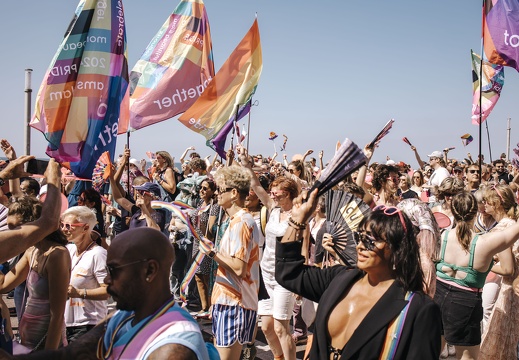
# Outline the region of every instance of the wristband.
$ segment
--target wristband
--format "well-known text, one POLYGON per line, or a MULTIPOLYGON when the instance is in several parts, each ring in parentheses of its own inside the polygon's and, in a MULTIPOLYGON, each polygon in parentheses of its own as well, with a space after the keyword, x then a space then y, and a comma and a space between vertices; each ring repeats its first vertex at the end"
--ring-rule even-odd
POLYGON ((289 217, 288 220, 288 222, 293 224, 300 228, 300 230, 306 229, 306 225, 305 223, 301 223, 297 222, 296 221, 291 218, 293 217, 289 217))

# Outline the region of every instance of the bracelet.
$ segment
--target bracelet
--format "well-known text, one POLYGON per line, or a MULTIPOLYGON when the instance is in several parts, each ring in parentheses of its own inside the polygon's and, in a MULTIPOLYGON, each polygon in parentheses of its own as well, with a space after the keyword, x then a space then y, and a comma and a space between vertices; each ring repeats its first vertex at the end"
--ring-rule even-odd
POLYGON ((289 217, 288 220, 288 222, 293 224, 297 226, 302 230, 306 229, 306 225, 305 223, 301 223, 297 222, 296 221, 291 218, 293 217, 289 217))
POLYGON ((87 291, 84 287, 83 299, 86 299, 87 293, 87 291))

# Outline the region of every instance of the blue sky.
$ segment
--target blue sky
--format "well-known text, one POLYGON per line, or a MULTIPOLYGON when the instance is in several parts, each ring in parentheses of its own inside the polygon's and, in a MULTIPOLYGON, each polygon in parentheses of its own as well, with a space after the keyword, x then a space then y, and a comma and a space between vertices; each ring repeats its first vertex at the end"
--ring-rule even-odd
MULTIPOLYGON (((361 147, 372 139, 390 118, 396 119, 393 128, 375 152, 373 161, 385 161, 386 156, 416 165, 412 151, 401 139, 405 136, 416 146, 423 158, 434 150, 455 146, 451 156, 461 159, 469 152, 475 157, 478 151, 477 139, 478 129, 470 123, 472 95, 470 48, 480 53, 481 0, 438 1, 384 0, 362 1, 293 1, 205 0, 211 28, 215 66, 217 71, 250 27, 257 11, 263 52, 263 71, 255 97, 259 104, 252 109, 250 135, 250 152, 272 155, 274 145, 268 139, 270 130, 278 133, 277 148, 282 145, 282 134, 288 135, 287 156, 311 150, 324 150, 325 161, 332 157, 336 142, 348 137, 361 147), (464 149, 459 137, 466 133, 472 134, 476 140, 464 149)), ((73 15, 78 2, 70 0, 19 0, 3 3, 3 18, 0 23, 3 77, 3 88, 0 103, 3 110, 4 136, 12 143, 21 155, 24 151, 24 68, 33 68, 33 102, 45 72, 73 15)), ((186 147, 193 145, 202 156, 214 154, 205 144, 205 138, 189 130, 174 118, 132 133, 130 143, 133 157, 144 158, 146 151, 168 150, 177 160, 186 147)), ((124 0, 130 67, 134 65, 150 40, 177 5, 178 1, 140 0, 124 0)), ((506 150, 507 117, 512 119, 512 149, 519 140, 517 133, 519 76, 514 69, 506 68, 503 92, 489 119, 493 159, 506 150)), ((32 129, 31 153, 43 158, 46 145, 42 134, 32 129)), ((488 160, 488 143, 484 131, 483 153, 488 160)), ((122 149, 126 138, 119 136, 117 149, 122 149)))

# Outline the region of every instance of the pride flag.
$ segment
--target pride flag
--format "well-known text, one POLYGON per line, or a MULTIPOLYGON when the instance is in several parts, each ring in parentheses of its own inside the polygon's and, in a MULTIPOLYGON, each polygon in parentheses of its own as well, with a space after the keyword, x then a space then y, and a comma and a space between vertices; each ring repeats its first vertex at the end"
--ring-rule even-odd
POLYGON ((519 2, 516 0, 484 0, 484 6, 483 29, 483 39, 485 55, 490 63, 512 67, 519 71, 519 2))
MULTIPOLYGON (((130 74, 130 105, 129 112, 130 130, 136 130, 166 120, 186 111, 202 93, 208 85, 214 75, 214 69, 211 38, 208 19, 203 0, 182 0, 151 41, 130 74)), ((128 125, 122 125, 119 129, 120 134, 128 131, 128 125)))
POLYGON ((225 152, 224 148, 226 136, 233 126, 233 121, 237 121, 250 110, 250 100, 258 84, 262 69, 262 55, 257 18, 248 32, 209 84, 204 92, 186 112, 180 116, 179 121, 192 130, 204 136, 207 140, 207 145, 217 151, 220 156, 225 157, 225 152))
POLYGON ((462 134, 461 138, 463 145, 466 146, 473 141, 473 137, 469 134, 468 133, 463 135, 462 134))
POLYGON ((481 112, 481 121, 484 121, 488 117, 498 100, 504 83, 504 70, 502 66, 483 61, 483 78, 481 82, 479 78, 481 63, 481 57, 471 50, 472 60, 473 95, 472 116, 472 123, 476 125, 480 123, 480 110, 481 112), (480 83, 481 85, 481 111, 480 108, 480 83))
POLYGON ((70 168, 76 176, 90 179, 96 162, 104 151, 109 151, 112 162, 115 149, 120 107, 128 85, 128 70, 126 48, 125 18, 121 0, 80 0, 74 16, 44 78, 37 95, 35 113, 30 125, 43 133, 48 142, 46 153, 64 166, 70 168))

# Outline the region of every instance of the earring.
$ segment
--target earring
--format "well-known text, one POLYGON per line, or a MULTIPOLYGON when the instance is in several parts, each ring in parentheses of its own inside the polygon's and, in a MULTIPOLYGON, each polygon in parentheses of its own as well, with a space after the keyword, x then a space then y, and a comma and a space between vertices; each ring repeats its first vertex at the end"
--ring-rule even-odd
POLYGON ((150 278, 148 277, 146 277, 146 281, 149 282, 150 282, 150 278))

